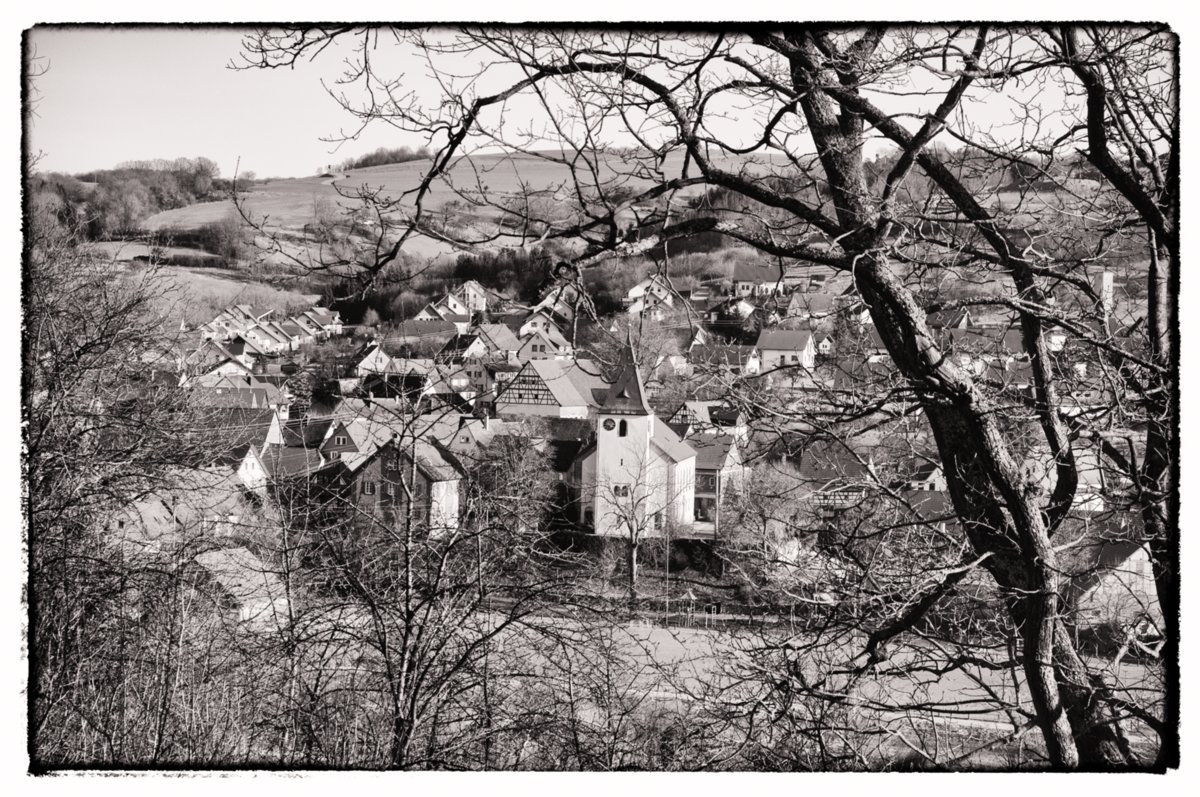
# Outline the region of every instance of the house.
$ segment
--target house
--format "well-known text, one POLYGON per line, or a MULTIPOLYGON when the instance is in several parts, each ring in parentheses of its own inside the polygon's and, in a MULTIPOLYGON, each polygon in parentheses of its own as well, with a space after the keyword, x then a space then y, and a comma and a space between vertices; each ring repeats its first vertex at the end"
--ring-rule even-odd
POLYGON ((930 329, 968 329, 978 326, 973 320, 969 308, 964 308, 954 309, 940 309, 927 314, 926 323, 930 329))
POLYGON ((759 263, 738 262, 735 266, 732 278, 734 295, 739 297, 765 295, 785 292, 784 271, 781 266, 759 263))
POLYGON ((393 523, 408 516, 407 511, 411 504, 425 530, 436 533, 456 528, 459 516, 459 494, 463 468, 452 455, 435 442, 417 437, 413 418, 378 407, 368 407, 354 417, 333 422, 319 450, 327 463, 319 472, 320 481, 341 506, 385 523, 393 523))
POLYGON ((729 435, 740 445, 745 446, 749 440, 749 427, 745 412, 722 401, 710 400, 689 400, 682 403, 668 418, 668 423, 686 439, 694 435, 729 435))
POLYGON ((635 300, 626 307, 627 313, 631 316, 643 316, 652 320, 659 321, 666 317, 666 314, 674 304, 673 296, 669 295, 662 297, 654 293, 649 293, 635 300))
POLYGON ((802 439, 796 449, 788 452, 787 456, 796 466, 798 477, 812 505, 821 510, 839 511, 859 504, 868 490, 878 485, 870 452, 849 447, 840 440, 812 436, 802 439))
POLYGON ((266 355, 276 355, 286 351, 290 351, 292 347, 291 341, 286 334, 269 321, 265 321, 254 325, 243 332, 243 337, 266 355))
POLYGON ((438 307, 435 303, 428 303, 415 314, 411 320, 416 321, 429 321, 444 320, 444 311, 438 307))
POLYGON ((717 299, 706 308, 705 312, 710 323, 740 323, 752 316, 758 308, 757 304, 744 297, 737 296, 717 299))
POLYGON ((474 332, 483 339, 488 349, 489 354, 495 359, 506 360, 513 360, 523 344, 516 335, 507 325, 492 323, 479 323, 474 328, 474 332))
POLYGON ((288 319, 278 323, 278 327, 290 338, 292 351, 300 347, 298 346, 307 345, 313 343, 320 333, 314 333, 293 319, 288 319))
POLYGON ((344 328, 339 311, 317 306, 306 311, 303 315, 320 328, 326 338, 343 334, 344 328))
POLYGON ((649 312, 655 312, 661 316, 663 307, 669 308, 674 305, 675 291, 668 278, 663 273, 654 273, 628 290, 624 299, 629 315, 637 315, 649 312))
POLYGON ((197 410, 194 423, 195 428, 197 457, 210 467, 235 471, 241 466, 248 448, 261 449, 273 427, 280 422, 281 411, 267 407, 204 407, 197 410))
POLYGON ((901 457, 895 464, 895 472, 891 486, 895 489, 913 492, 924 492, 928 491, 943 492, 947 490, 946 478, 935 452, 927 455, 901 457))
POLYGON ((598 535, 619 537, 692 536, 695 502, 696 451, 651 411, 645 399, 644 385, 631 352, 627 352, 618 378, 604 393, 595 414, 595 438, 592 444, 581 450, 575 465, 579 488, 579 521, 598 535))
POLYGON ((314 341, 323 339, 327 336, 323 327, 312 318, 302 313, 292 317, 289 321, 298 327, 314 341))
POLYGON ((184 376, 182 381, 185 385, 189 380, 205 377, 221 377, 234 374, 243 375, 250 374, 258 352, 258 348, 240 338, 234 338, 232 345, 219 343, 216 339, 207 339, 198 349, 187 356, 184 361, 184 376))
POLYGON ((692 347, 686 354, 694 373, 732 375, 736 377, 752 376, 762 372, 762 360, 755 346, 709 344, 692 347))
POLYGON ((435 361, 442 364, 459 363, 470 361, 480 361, 490 355, 488 341, 480 335, 475 333, 463 333, 451 338, 435 355, 435 361))
POLYGON ((756 347, 762 358, 763 367, 768 369, 792 367, 798 367, 811 371, 815 366, 816 348, 811 330, 764 330, 759 336, 756 347))
POLYGON ((730 497, 743 489, 748 471, 743 461, 737 440, 732 435, 699 435, 686 440, 696 452, 696 474, 694 506, 694 514, 697 531, 707 531, 714 536, 720 533, 721 507, 730 497))
POLYGON ((256 309, 249 305, 236 305, 225 308, 214 319, 199 327, 199 331, 205 339, 226 340, 244 332, 255 325, 267 319, 272 314, 272 310, 256 309))
POLYGON ((250 375, 233 374, 203 381, 191 380, 187 385, 193 406, 260 409, 264 408, 276 410, 286 419, 291 401, 286 392, 273 384, 261 381, 250 375))
POLYGON ((489 302, 489 292, 477 280, 467 280, 456 288, 451 295, 461 303, 466 309, 466 313, 473 314, 487 310, 489 302))
POLYGON ((591 418, 604 398, 609 385, 603 378, 596 363, 587 359, 570 360, 546 359, 531 359, 523 365, 513 378, 497 389, 497 394, 494 402, 497 413, 513 415, 535 415, 556 418, 591 418))
POLYGON ((563 334, 564 327, 569 328, 569 324, 564 317, 545 309, 538 309, 527 316, 517 331, 518 337, 523 339, 537 331, 544 331, 552 328, 563 334))
POLYGON ((240 483, 229 470, 222 467, 193 468, 187 467, 173 467, 163 473, 158 487, 124 507, 108 519, 107 530, 112 541, 128 554, 151 553, 168 553, 202 540, 216 540, 228 538, 237 532, 239 522, 252 510, 243 493, 240 483))
POLYGON ((355 361, 352 372, 359 377, 364 377, 372 374, 387 373, 392 359, 384 350, 378 340, 370 340, 355 356, 355 361))
POLYGON ((282 582, 278 575, 256 555, 244 547, 217 548, 197 555, 194 559, 196 577, 192 586, 211 597, 218 612, 250 630, 259 631, 279 630, 289 622, 288 599, 282 582))
POLYGON ((575 307, 579 297, 578 292, 573 285, 563 283, 550 289, 537 304, 531 308, 531 312, 544 311, 551 316, 556 316, 562 320, 562 326, 569 326, 573 321, 576 314, 575 307))
POLYGON ((445 319, 438 318, 433 320, 419 320, 415 319, 404 321, 389 330, 386 339, 390 343, 411 345, 426 342, 432 345, 439 345, 443 344, 460 331, 456 323, 445 319))
POLYGON ((461 299, 453 293, 448 293, 433 303, 433 308, 440 312, 441 316, 444 318, 448 315, 471 315, 472 311, 466 302, 461 299))
POLYGON ((573 348, 556 327, 552 326, 543 330, 536 330, 526 337, 521 344, 516 356, 517 361, 524 363, 532 359, 570 359, 573 355, 573 348))

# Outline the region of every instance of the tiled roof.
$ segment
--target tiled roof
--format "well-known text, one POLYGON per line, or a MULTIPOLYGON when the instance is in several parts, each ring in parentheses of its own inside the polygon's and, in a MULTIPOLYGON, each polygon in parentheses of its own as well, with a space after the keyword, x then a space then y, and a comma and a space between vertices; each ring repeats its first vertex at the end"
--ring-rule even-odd
POLYGON ((622 368, 599 408, 606 413, 642 415, 652 415, 651 411, 645 400, 645 391, 640 373, 633 359, 632 351, 627 347, 623 359, 622 368))
POLYGON ((660 419, 656 419, 653 433, 651 437, 651 443, 661 450, 669 458, 675 462, 682 462, 695 457, 697 452, 689 442, 685 442, 668 424, 660 419))
POLYGON ((731 435, 698 435, 687 440, 688 444, 695 450, 697 459, 695 467, 699 470, 719 470, 725 465, 730 452, 736 445, 731 435))
POLYGON ((812 342, 812 334, 810 330, 763 330, 757 342, 757 349, 762 350, 804 351, 812 342))
POLYGON ((606 395, 609 385, 603 378, 597 365, 589 359, 567 360, 544 359, 546 360, 531 360, 524 366, 538 375, 546 385, 560 406, 598 406, 606 395))

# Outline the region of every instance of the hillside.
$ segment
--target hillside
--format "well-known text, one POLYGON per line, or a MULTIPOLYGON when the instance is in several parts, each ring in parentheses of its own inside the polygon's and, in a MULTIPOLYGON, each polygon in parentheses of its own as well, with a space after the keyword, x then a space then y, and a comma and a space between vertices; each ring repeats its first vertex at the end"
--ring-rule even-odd
MULTIPOLYGON (((358 202, 339 195, 339 190, 348 194, 364 187, 381 192, 381 196, 397 199, 418 184, 429 164, 427 159, 356 170, 331 177, 310 177, 275 180, 256 185, 248 192, 246 205, 252 216, 268 218, 271 224, 286 229, 303 227, 328 202, 352 209, 358 202)), ((479 155, 467 160, 459 159, 449 171, 448 181, 436 181, 425 201, 426 209, 439 210, 458 198, 454 188, 470 193, 485 190, 492 196, 517 195, 524 190, 543 192, 550 202, 574 193, 567 167, 535 155, 479 155)), ((198 204, 156 214, 142 223, 146 230, 187 229, 223 219, 234 209, 228 200, 198 204)), ((657 181, 634 173, 639 166, 614 155, 598 161, 597 173, 601 182, 623 185, 633 190, 643 190, 657 181)), ((678 176, 683 166, 683 156, 673 156, 664 161, 661 173, 668 178, 678 176)), ((442 244, 428 240, 420 249, 449 250, 442 244)), ((683 197, 697 190, 679 192, 683 197)))

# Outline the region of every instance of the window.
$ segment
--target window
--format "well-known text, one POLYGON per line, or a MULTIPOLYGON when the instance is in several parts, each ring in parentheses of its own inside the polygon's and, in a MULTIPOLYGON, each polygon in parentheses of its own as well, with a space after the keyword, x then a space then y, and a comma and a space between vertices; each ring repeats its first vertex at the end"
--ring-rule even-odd
POLYGON ((625 498, 629 497, 629 485, 614 485, 613 490, 614 497, 625 498))
POLYGON ((364 495, 375 495, 376 491, 376 485, 374 481, 363 481, 362 491, 364 495))
POLYGON ((390 483, 386 485, 386 495, 389 497, 395 497, 395 485, 390 483))
POLYGON ((627 420, 622 420, 619 422, 618 433, 620 437, 626 437, 628 431, 627 420))
POLYGON ((791 358, 792 362, 795 363, 799 362, 799 357, 796 355, 792 355, 791 358))
POLYGON ((329 453, 330 460, 336 460, 340 459, 340 452, 334 451, 329 453))
POLYGON ((346 445, 347 437, 338 435, 334 439, 335 445, 340 446, 346 445))

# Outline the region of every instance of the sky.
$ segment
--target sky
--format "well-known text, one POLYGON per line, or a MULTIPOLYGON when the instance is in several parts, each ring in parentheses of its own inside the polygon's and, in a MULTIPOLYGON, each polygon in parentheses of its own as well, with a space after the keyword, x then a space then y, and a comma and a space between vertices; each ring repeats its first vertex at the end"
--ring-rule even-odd
POLYGON ((240 159, 241 169, 255 171, 258 177, 310 175, 320 166, 384 146, 421 145, 422 141, 383 127, 369 128, 361 140, 345 144, 340 151, 320 139, 353 127, 354 119, 336 105, 321 84, 338 76, 342 59, 328 55, 292 70, 230 70, 226 66, 239 55, 242 30, 230 28, 186 29, 101 27, 97 28, 36 28, 31 34, 31 44, 49 70, 36 81, 38 100, 29 130, 31 151, 44 153, 38 168, 73 173, 112 167, 123 161, 205 156, 217 162, 223 175, 232 175, 240 159))
MULTIPOLYGON (((422 138, 383 124, 370 125, 357 140, 338 144, 323 140, 358 128, 356 120, 329 95, 357 40, 340 41, 313 61, 303 61, 293 69, 230 69, 230 64, 239 60, 246 28, 132 28, 96 27, 34 28, 29 41, 45 72, 35 79, 36 103, 29 129, 31 152, 41 154, 38 169, 74 173, 113 167, 123 161, 207 157, 217 162, 224 176, 249 170, 261 178, 313 175, 331 164, 381 147, 422 146, 422 138)), ((380 46, 370 53, 379 74, 402 75, 401 90, 433 104, 443 95, 443 88, 412 50, 380 38, 380 46)), ((504 110, 506 133, 526 131, 542 137, 553 130, 528 91, 509 101, 504 110)), ((723 124, 751 138, 730 143, 749 145, 767 118, 751 124, 749 109, 721 108, 717 100, 706 109, 715 131, 723 124)), ((1014 116, 994 93, 971 107, 971 119, 1001 133, 1014 116)), ((911 92, 886 99, 888 110, 908 112, 901 123, 917 119, 921 104, 935 102, 911 92)), ((479 85, 481 93, 498 90, 520 76, 509 66, 486 69, 479 85)), ((450 62, 453 73, 468 75, 478 63, 450 62)), ((1061 106, 1062 97, 1050 97, 1042 88, 1042 107, 1061 106)), ((927 76, 914 74, 908 88, 919 88, 927 76)), ((349 89, 351 98, 363 97, 359 86, 349 89)), ((868 155, 884 144, 869 142, 868 155)), ((609 143, 634 144, 633 138, 609 143)))

